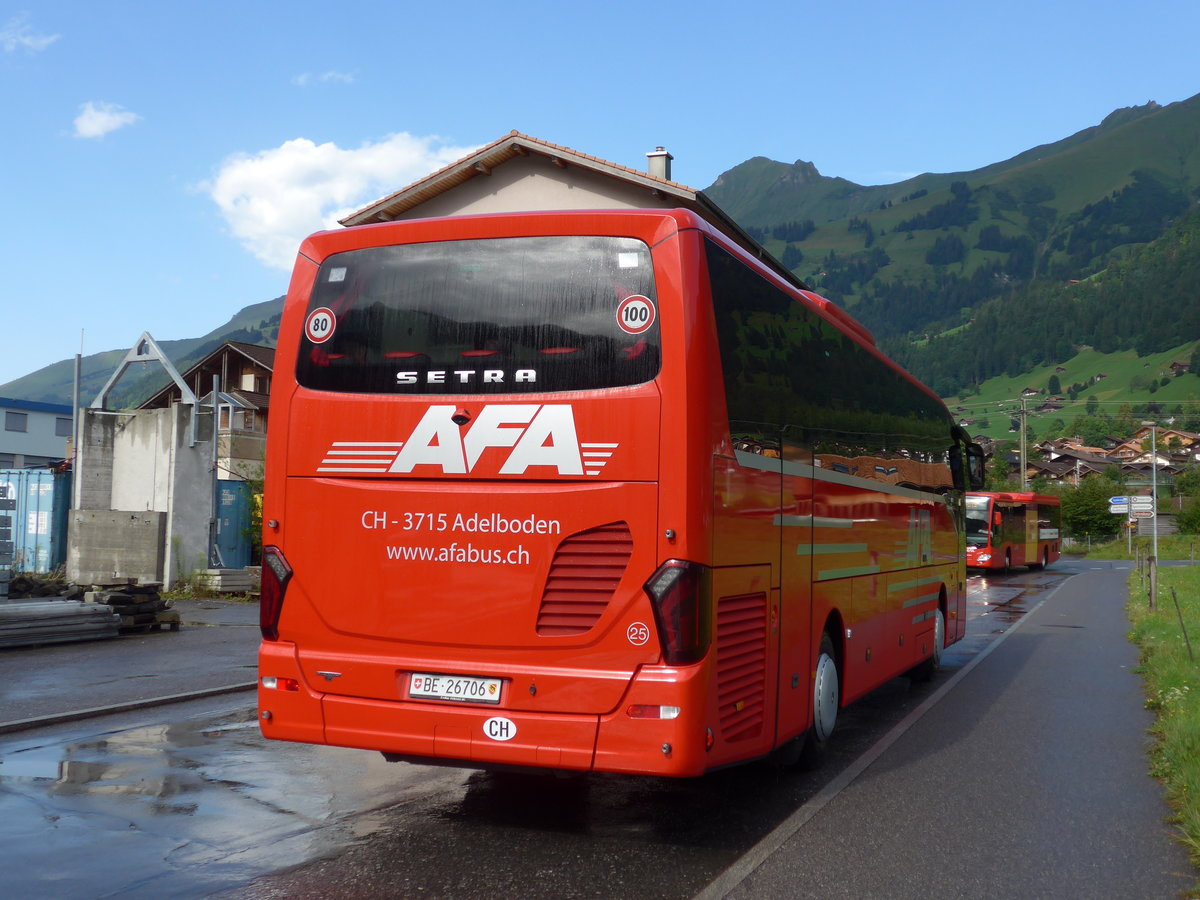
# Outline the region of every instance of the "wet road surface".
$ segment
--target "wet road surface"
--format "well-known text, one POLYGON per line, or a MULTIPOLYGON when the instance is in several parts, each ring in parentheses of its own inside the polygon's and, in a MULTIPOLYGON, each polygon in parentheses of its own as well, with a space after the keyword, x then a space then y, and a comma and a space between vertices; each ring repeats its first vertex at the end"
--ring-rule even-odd
POLYGON ((0 842, 8 862, 3 880, 13 896, 98 897, 347 897, 351 896, 689 898, 813 796, 1051 591, 1068 574, 1108 564, 1062 562, 1046 571, 970 579, 968 637, 947 650, 943 671, 928 685, 897 679, 843 712, 829 761, 813 774, 756 763, 688 781, 599 775, 562 779, 393 764, 370 752, 263 741, 248 695, 134 712, 0 737, 0 842))

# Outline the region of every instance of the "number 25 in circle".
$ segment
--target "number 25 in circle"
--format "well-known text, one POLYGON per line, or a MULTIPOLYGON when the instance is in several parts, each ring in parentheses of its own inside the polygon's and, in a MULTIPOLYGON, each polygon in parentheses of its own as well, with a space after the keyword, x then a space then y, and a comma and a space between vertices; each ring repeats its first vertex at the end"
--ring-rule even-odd
POLYGON ((327 340, 333 335, 336 325, 336 317, 332 309, 321 307, 311 312, 308 316, 305 323, 305 334, 310 341, 318 344, 327 340))
POLYGON ((656 318, 656 311, 654 305, 647 297, 640 295, 632 295, 622 300, 617 309, 617 323, 624 332, 634 335, 645 333, 653 324, 656 318))

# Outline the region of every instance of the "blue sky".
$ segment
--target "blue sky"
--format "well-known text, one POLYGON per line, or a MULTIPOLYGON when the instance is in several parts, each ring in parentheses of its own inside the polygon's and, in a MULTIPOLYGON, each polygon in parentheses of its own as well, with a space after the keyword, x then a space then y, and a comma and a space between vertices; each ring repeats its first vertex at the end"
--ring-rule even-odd
POLYGON ((143 330, 160 340, 198 336, 221 324, 242 307, 283 294, 296 248, 303 236, 514 129, 631 167, 644 168, 645 153, 662 144, 674 154, 673 178, 698 189, 749 157, 812 161, 822 173, 866 184, 892 183, 918 173, 969 171, 1096 124, 1116 107, 1180 101, 1200 92, 1200 3, 1191 0, 1012 2, 713 2, 499 3, 311 2, 124 0, 11 4, 0 0, 0 99, 4 139, 0 157, 0 246, 6 262, 0 385, 63 358, 130 346, 143 330))

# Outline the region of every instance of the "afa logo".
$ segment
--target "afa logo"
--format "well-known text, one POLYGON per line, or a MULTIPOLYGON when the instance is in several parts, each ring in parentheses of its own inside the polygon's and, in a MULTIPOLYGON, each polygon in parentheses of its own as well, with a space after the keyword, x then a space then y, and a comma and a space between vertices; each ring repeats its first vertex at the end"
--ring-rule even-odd
POLYGON ((472 421, 469 412, 450 405, 430 405, 406 440, 393 442, 334 442, 317 471, 321 473, 355 473, 421 474, 429 467, 448 475, 493 474, 475 470, 488 449, 508 449, 495 475, 539 474, 550 468, 562 476, 598 476, 619 444, 579 442, 571 404, 486 404, 472 421))

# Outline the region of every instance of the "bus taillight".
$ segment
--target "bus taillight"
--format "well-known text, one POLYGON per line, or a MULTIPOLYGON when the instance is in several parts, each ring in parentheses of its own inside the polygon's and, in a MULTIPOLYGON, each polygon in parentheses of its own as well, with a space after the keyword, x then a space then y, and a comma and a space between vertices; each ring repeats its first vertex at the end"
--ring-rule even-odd
POLYGON ((265 640, 278 640, 278 625, 287 586, 292 574, 292 569, 278 548, 271 546, 263 548, 262 558, 263 562, 260 595, 260 628, 262 636, 265 640))
POLYGON ((668 665, 686 665, 699 662, 707 652, 711 638, 710 598, 711 594, 711 570, 706 566, 691 562, 672 559, 662 564, 644 587, 651 600, 661 641, 664 660, 668 665))

